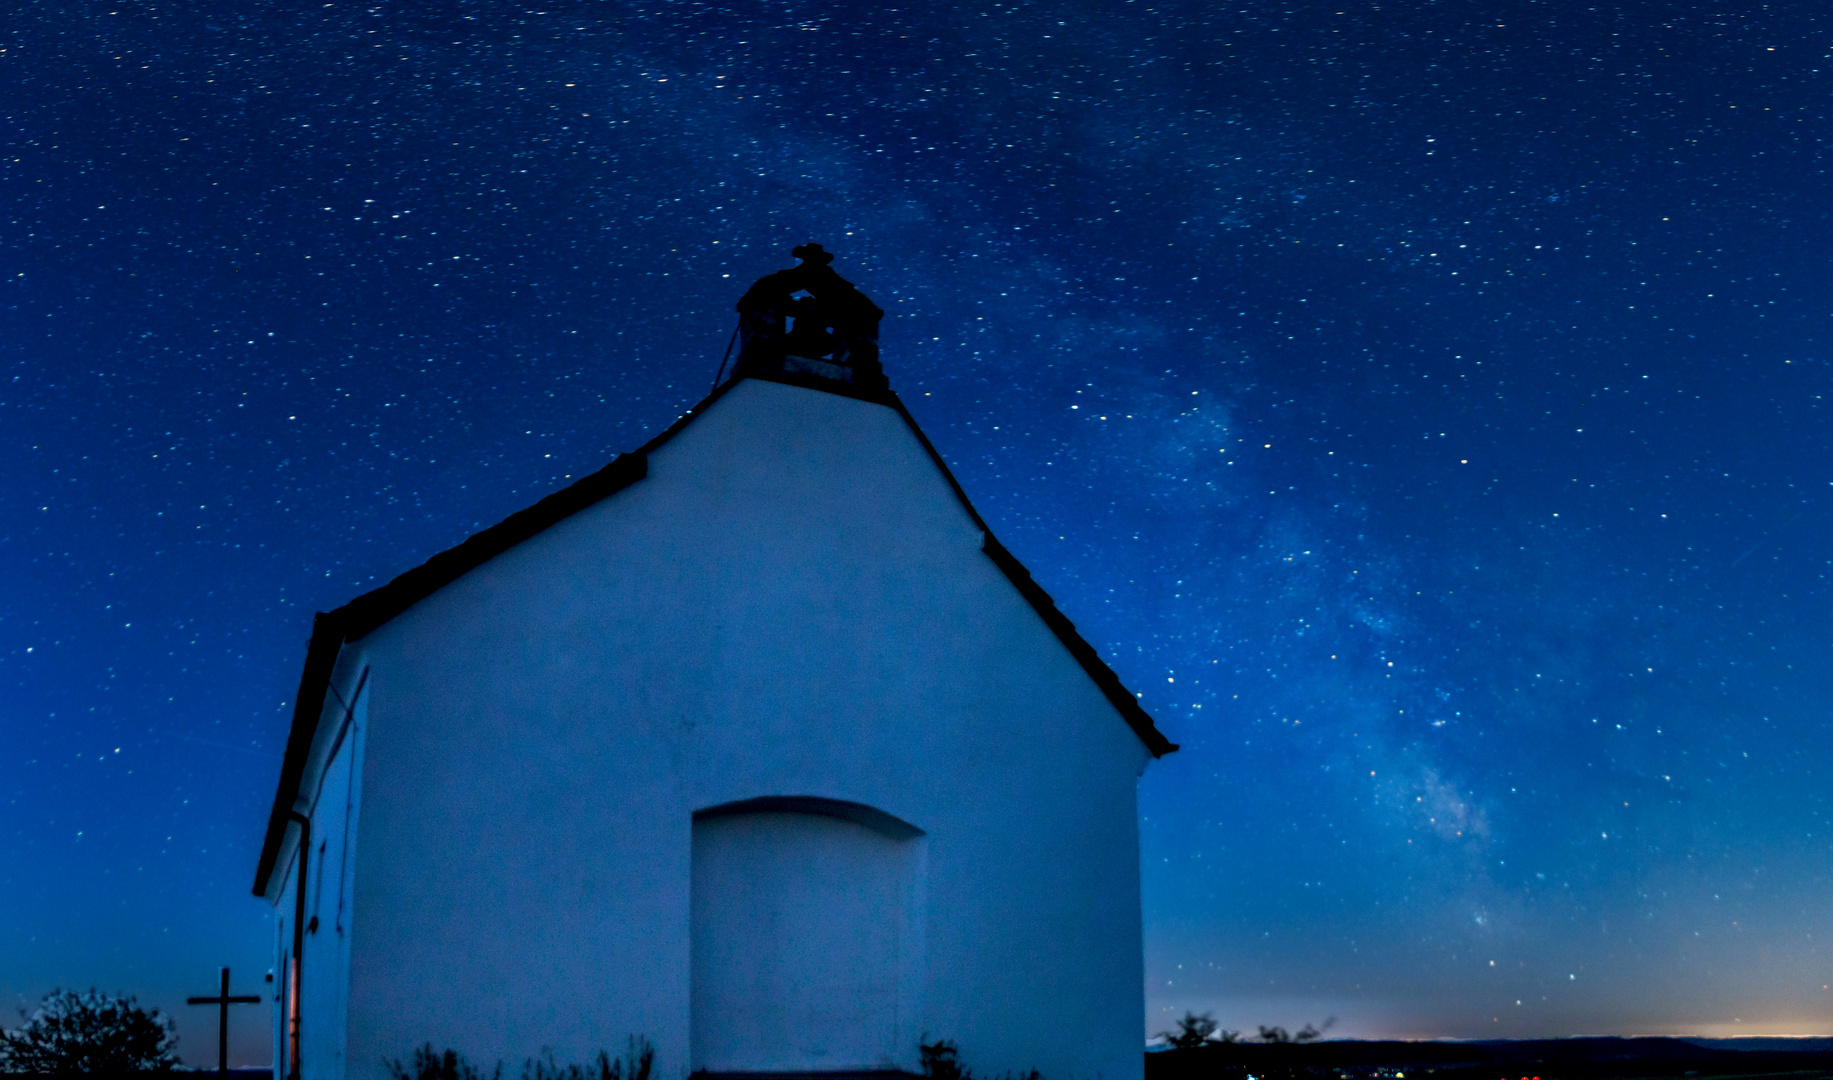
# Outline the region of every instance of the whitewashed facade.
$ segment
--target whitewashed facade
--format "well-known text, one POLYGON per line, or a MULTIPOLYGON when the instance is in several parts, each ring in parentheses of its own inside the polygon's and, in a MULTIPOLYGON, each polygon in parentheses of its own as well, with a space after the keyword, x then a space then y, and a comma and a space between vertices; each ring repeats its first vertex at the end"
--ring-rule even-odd
POLYGON ((578 1062, 640 1035, 657 1047, 656 1074, 917 1072, 919 1041, 952 1040, 979 1075, 1038 1068, 1048 1080, 1141 1077, 1143 1005, 1136 781, 1150 759, 1174 748, 979 519, 895 395, 808 375, 747 370, 644 449, 318 621, 256 888, 276 909, 277 1075, 313 1080, 375 1080, 424 1042, 518 1074, 522 1060, 544 1050, 578 1062), (303 904, 297 896, 301 824, 310 821, 303 904))

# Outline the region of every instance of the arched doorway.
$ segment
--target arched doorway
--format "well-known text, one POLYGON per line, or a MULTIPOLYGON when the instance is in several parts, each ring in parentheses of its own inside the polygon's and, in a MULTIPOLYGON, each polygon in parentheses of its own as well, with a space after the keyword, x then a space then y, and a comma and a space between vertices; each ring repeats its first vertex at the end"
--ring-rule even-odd
POLYGON ((842 1072, 913 1068, 919 1032, 915 1015, 922 970, 922 831, 868 806, 811 797, 770 797, 717 806, 694 814, 691 895, 691 1057, 695 1072, 842 1072))

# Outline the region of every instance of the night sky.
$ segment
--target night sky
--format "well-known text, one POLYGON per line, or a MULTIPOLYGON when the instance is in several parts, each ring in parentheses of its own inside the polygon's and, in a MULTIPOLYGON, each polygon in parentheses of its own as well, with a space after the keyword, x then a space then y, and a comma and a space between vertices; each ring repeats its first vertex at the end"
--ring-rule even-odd
MULTIPOLYGON (((991 525, 1182 747, 1141 781, 1148 1033, 1193 1008, 1233 1028, 1339 1020, 1331 1035, 1534 1036, 1585 1033, 1833 1033, 1833 589, 1828 140, 1833 24, 1813 3, 1107 0, 892 6, 785 3, 37 3, 0 24, 0 1011, 64 985, 133 993, 179 1017, 187 1061, 214 1062, 214 1011, 184 1006, 232 965, 238 991, 258 989, 273 931, 251 885, 313 612, 334 607, 640 444, 707 393, 745 286, 812 239, 882 308, 885 370, 991 525)), ((234 1059, 267 1062, 266 1009, 240 1009, 234 1059)))

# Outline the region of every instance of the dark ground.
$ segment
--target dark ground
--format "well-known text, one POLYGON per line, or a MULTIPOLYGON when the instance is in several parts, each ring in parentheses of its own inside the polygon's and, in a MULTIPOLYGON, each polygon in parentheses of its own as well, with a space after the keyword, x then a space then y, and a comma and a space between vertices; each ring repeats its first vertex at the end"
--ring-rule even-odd
POLYGON ((1386 1080, 1607 1080, 1611 1078, 1666 1078, 1791 1077, 1808 1080, 1833 1077, 1833 1040, 1800 1040, 1792 1047, 1779 1040, 1754 1040, 1751 1048, 1733 1049, 1719 1041, 1660 1038, 1579 1038, 1554 1040, 1443 1042, 1371 1042, 1344 1040, 1299 1044, 1236 1043, 1147 1053, 1146 1080, 1324 1080, 1375 1078, 1386 1080))
MULTIPOLYGON (((83 1074, 85 1080, 214 1080, 220 1075, 214 1067, 201 1068, 180 1068, 171 1070, 119 1071, 100 1071, 83 1074)), ((228 1080, 272 1080, 272 1070, 268 1068, 235 1067, 228 1070, 228 1080)), ((7 1080, 61 1080, 49 1074, 25 1073, 0 1073, 7 1080)))

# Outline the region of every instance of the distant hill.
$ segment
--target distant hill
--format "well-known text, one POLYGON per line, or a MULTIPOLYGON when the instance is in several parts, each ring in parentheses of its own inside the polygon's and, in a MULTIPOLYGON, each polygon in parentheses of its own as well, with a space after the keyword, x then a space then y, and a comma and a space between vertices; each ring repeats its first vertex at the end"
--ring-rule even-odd
MULTIPOLYGON (((170 1070, 124 1071, 100 1071, 82 1074, 86 1080, 214 1080, 218 1075, 216 1068, 197 1068, 181 1067, 170 1070)), ((272 1080, 272 1070, 268 1068, 254 1068, 239 1067, 228 1070, 229 1080, 272 1080)), ((31 1073, 0 1073, 0 1080, 56 1080, 50 1075, 31 1073)))
POLYGON ((1712 1039, 1689 1037, 1684 1040, 1710 1049, 1739 1050, 1825 1051, 1833 1053, 1833 1038, 1823 1037, 1752 1037, 1745 1037, 1712 1039))
POLYGON ((1635 1080, 1661 1078, 1718 1078, 1792 1075, 1791 1080, 1833 1080, 1833 1039, 1748 1039, 1598 1038, 1432 1042, 1332 1040, 1301 1044, 1236 1043, 1150 1053, 1146 1057, 1146 1080, 1406 1080, 1635 1080))

